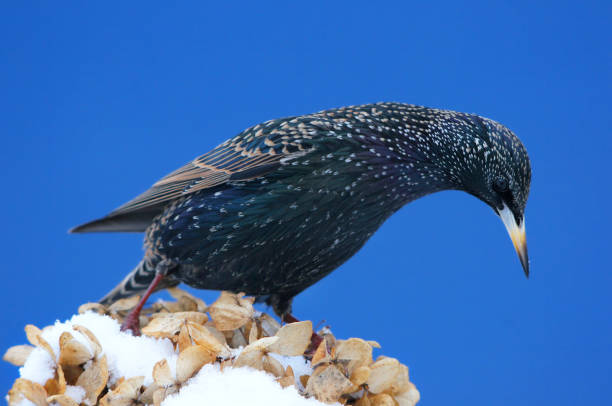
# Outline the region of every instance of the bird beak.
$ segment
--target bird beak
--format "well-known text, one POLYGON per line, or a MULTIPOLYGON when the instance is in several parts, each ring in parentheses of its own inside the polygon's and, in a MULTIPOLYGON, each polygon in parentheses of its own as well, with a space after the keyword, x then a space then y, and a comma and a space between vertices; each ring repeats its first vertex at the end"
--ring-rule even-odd
POLYGON ((508 232, 521 262, 526 277, 529 277, 529 263, 525 229, 525 218, 520 219, 520 224, 517 223, 512 212, 504 202, 503 210, 498 210, 498 213, 508 232))

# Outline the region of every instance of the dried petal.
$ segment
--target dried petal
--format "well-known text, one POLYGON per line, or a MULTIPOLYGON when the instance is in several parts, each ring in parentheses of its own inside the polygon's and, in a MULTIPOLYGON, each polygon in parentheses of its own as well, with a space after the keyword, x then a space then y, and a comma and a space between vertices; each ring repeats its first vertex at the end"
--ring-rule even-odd
POLYGON ((231 348, 237 348, 244 347, 248 345, 247 338, 245 335, 243 328, 239 328, 231 332, 232 333, 228 341, 231 348))
POLYGON ((310 375, 301 375, 299 378, 300 383, 303 388, 306 388, 310 377, 310 375))
POLYGON ((258 317, 258 321, 260 325, 263 336, 274 336, 280 328, 281 326, 275 319, 267 314, 263 313, 258 317))
POLYGON ((243 367, 249 367, 254 369, 263 370, 263 363, 264 353, 261 351, 254 350, 256 351, 243 352, 237 357, 232 366, 236 368, 243 367))
POLYGON ((205 314, 197 312, 179 312, 175 313, 159 313, 155 314, 149 324, 142 329, 143 334, 159 338, 171 338, 180 332, 181 326, 187 321, 191 321, 198 324, 203 324, 207 321, 207 317, 205 314))
POLYGON ((370 365, 371 373, 366 382, 368 386, 369 391, 376 394, 383 392, 390 388, 396 380, 396 376, 400 373, 400 364, 395 358, 380 358, 376 362, 370 365))
POLYGON ((69 396, 64 394, 56 394, 58 395, 53 395, 48 397, 47 400, 48 403, 53 405, 64 406, 78 406, 78 403, 73 399, 69 396))
POLYGON ((295 384, 295 379, 292 367, 288 366, 283 377, 278 379, 277 382, 284 388, 290 386, 294 386, 295 384))
POLYGON ((138 377, 133 377, 125 380, 112 392, 116 395, 122 396, 123 398, 137 399, 140 393, 140 388, 142 387, 144 380, 143 375, 138 377))
POLYGON ((25 330, 26 336, 29 342, 34 346, 39 346, 39 338, 42 332, 41 331, 38 327, 37 327, 33 325, 29 324, 25 326, 25 330))
POLYGON ((128 298, 120 299, 115 302, 108 307, 108 311, 112 313, 122 312, 126 312, 137 306, 141 296, 136 295, 128 298))
POLYGON ((94 352, 93 356, 96 357, 101 354, 102 350, 102 346, 101 345, 95 336, 90 330, 85 327, 81 325, 74 325, 73 328, 74 330, 79 332, 85 336, 89 341, 94 350, 94 352))
POLYGON ((180 330, 176 341, 178 345, 179 353, 183 351, 189 347, 192 346, 192 340, 189 334, 189 332, 186 323, 183 323, 180 328, 180 330))
POLYGON ((197 305, 196 309, 200 312, 207 312, 207 307, 204 301, 177 287, 167 288, 167 290, 174 299, 179 300, 182 298, 187 298, 195 302, 197 305))
POLYGON ((141 403, 145 405, 150 405, 154 403, 153 397, 155 392, 156 391, 161 388, 159 387, 157 383, 153 382, 143 390, 142 394, 139 397, 139 403, 141 403))
POLYGON ((263 358, 267 349, 279 340, 279 337, 268 337, 257 340, 245 348, 234 362, 233 367, 244 367, 246 366, 261 370, 263 369, 263 358))
POLYGON ((395 402, 391 396, 385 393, 381 393, 383 394, 378 394, 370 397, 369 399, 372 406, 395 406, 395 402))
POLYGON ((293 356, 302 355, 310 343, 312 334, 312 323, 309 321, 303 321, 284 325, 275 335, 280 338, 276 343, 270 346, 269 351, 285 356, 293 356))
POLYGON ((227 342, 224 334, 215 328, 212 324, 213 323, 206 323, 205 327, 219 342, 223 344, 227 344, 227 342))
POLYGON ((259 338, 259 328, 258 328, 256 323, 251 323, 251 327, 250 325, 248 340, 249 344, 255 341, 259 338))
POLYGON ((410 383, 407 391, 400 394, 394 396, 395 399, 400 406, 414 406, 420 399, 420 394, 414 385, 415 384, 410 383))
POLYGON ((206 348, 217 356, 229 356, 229 349, 224 341, 220 341, 217 336, 210 332, 212 331, 204 326, 188 321, 186 325, 189 335, 195 344, 200 345, 206 348))
POLYGON ((139 377, 134 377, 121 381, 114 390, 108 392, 100 401, 100 406, 129 406, 134 405, 140 394, 140 389, 145 378, 141 376, 139 377))
POLYGON ((188 348, 179 354, 176 369, 177 380, 180 382, 184 382, 190 378, 204 365, 214 361, 216 358, 216 354, 215 354, 203 346, 197 345, 188 348))
POLYGON ((316 350, 311 360, 311 366, 315 367, 323 363, 327 363, 331 362, 331 357, 327 349, 327 345, 324 339, 319 345, 316 350))
POLYGON ((90 402, 91 406, 96 404, 99 395, 105 387, 109 376, 107 364, 105 355, 97 359, 94 359, 91 363, 78 378, 75 384, 84 388, 86 393, 84 403, 90 402))
POLYGON ((78 312, 79 314, 83 314, 87 312, 94 312, 98 314, 105 314, 106 310, 105 306, 104 306, 99 303, 85 303, 78 308, 78 312))
POLYGON ((349 389, 354 386, 334 365, 330 365, 317 368, 309 379, 306 388, 306 393, 314 397, 318 400, 327 403, 331 403, 335 402, 349 389))
POLYGON ((47 394, 49 396, 53 395, 62 394, 66 391, 66 387, 67 383, 61 365, 58 365, 55 371, 55 376, 47 381, 44 386, 47 394))
POLYGON ((243 351, 244 352, 256 351, 256 350, 260 351, 269 350, 269 348, 279 341, 280 338, 276 336, 272 337, 265 337, 258 340, 248 345, 243 351))
POLYGON ((280 362, 274 358, 268 355, 268 356, 263 357, 263 370, 279 378, 283 377, 285 374, 284 368, 280 362))
POLYGON ((33 345, 37 347, 43 348, 49 354, 53 360, 57 360, 55 354, 52 348, 46 340, 42 336, 42 331, 33 325, 26 325, 25 330, 28 341, 33 345))
POLYGON ((238 295, 228 292, 222 292, 220 297, 210 306, 209 311, 215 323, 216 328, 221 331, 234 330, 242 326, 253 316, 254 312, 252 305, 253 301, 254 300, 242 298, 243 293, 238 295))
POLYGON ((171 386, 167 388, 160 388, 153 393, 153 402, 155 406, 160 406, 164 399, 168 396, 177 392, 179 387, 175 386, 171 386))
POLYGON ((355 385, 360 386, 364 384, 370 376, 371 372, 370 368, 366 366, 361 366, 354 369, 350 376, 350 381, 355 385))
POLYGON ((361 339, 357 338, 351 338, 347 340, 338 340, 336 348, 336 359, 346 366, 348 374, 352 374, 353 370, 362 366, 366 366, 372 363, 372 348, 368 343, 361 339))
POLYGON ((159 387, 169 386, 175 383, 174 378, 172 375, 169 365, 166 359, 163 359, 155 364, 152 375, 155 382, 159 387))
POLYGON ((67 332, 63 332, 60 337, 59 342, 60 350, 59 363, 62 365, 79 365, 84 363, 91 359, 93 356, 87 347, 73 337, 71 333, 67 332))
POLYGON ((393 395, 405 392, 410 388, 409 374, 407 366, 400 364, 399 367, 399 371, 395 378, 395 379, 391 386, 391 392, 393 395))
POLYGON ((70 366, 66 365, 64 366, 59 366, 62 368, 67 384, 72 385, 76 385, 76 382, 79 377, 83 372, 85 370, 80 366, 76 365, 70 366))
POLYGON ((47 394, 43 386, 35 382, 30 381, 19 377, 14 383, 8 394, 8 402, 9 406, 18 406, 25 398, 37 406, 46 406, 47 404, 46 397, 47 399, 47 394))
POLYGON ((355 404, 355 406, 371 406, 371 401, 370 403, 369 397, 367 392, 364 392, 363 396, 360 399, 359 398, 355 404))
POLYGON ((167 313, 156 313, 151 315, 153 319, 162 318, 169 318, 176 319, 184 321, 191 321, 198 324, 205 324, 208 320, 208 316, 203 313, 195 311, 179 311, 181 312, 167 313))
POLYGON ((3 356, 3 360, 12 364, 16 366, 24 366, 25 362, 34 348, 29 345, 18 345, 11 347, 7 350, 3 356))

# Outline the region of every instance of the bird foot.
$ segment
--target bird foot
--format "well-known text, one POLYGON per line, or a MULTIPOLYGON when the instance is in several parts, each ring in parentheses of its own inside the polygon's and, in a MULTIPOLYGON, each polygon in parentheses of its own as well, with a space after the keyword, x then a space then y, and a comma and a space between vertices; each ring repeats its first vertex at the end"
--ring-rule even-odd
MULTIPOLYGON (((306 350, 304 354, 307 358, 312 358, 315 352, 323 340, 322 336, 313 331, 310 343, 306 350)), ((282 320, 285 323, 294 323, 300 321, 292 315, 293 314, 287 314, 283 315, 282 320)))
POLYGON ((167 273, 168 262, 161 261, 156 268, 156 274, 145 293, 140 299, 136 307, 129 312, 121 326, 121 331, 126 331, 131 330, 133 336, 141 336, 139 317, 140 313, 146 302, 157 286, 167 273))
POLYGON ((141 336, 139 317, 139 310, 137 313, 134 309, 127 315, 122 324, 120 330, 123 332, 131 331, 133 336, 141 336))

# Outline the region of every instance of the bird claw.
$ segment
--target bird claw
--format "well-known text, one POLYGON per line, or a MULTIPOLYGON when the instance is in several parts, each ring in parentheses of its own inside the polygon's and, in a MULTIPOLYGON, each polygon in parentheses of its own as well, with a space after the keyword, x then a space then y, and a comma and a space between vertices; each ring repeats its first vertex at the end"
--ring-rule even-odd
POLYGON ((130 331, 133 336, 139 336, 141 335, 139 319, 138 315, 132 310, 126 317, 123 322, 120 329, 122 332, 126 332, 130 331))

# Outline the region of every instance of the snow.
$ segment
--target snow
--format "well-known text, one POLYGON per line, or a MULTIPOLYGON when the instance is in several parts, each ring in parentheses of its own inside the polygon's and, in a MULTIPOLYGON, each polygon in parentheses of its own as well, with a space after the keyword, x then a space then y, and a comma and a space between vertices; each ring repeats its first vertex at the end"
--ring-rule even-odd
POLYGON ((188 405, 209 406, 219 406, 223 405, 232 406, 244 405, 255 406, 281 405, 286 406, 320 406, 324 404, 312 398, 307 399, 299 395, 294 387, 283 388, 275 382, 273 376, 263 372, 249 368, 226 368, 220 372, 218 365, 208 365, 203 367, 198 374, 189 381, 177 394, 171 395, 162 402, 162 406, 184 406, 188 405))
POLYGON ((37 347, 30 354, 23 367, 19 368, 20 376, 29 380, 44 385, 48 379, 54 378, 55 362, 45 350, 37 347))
POLYGON ((67 385, 65 394, 70 397, 78 403, 80 404, 82 402, 86 395, 86 393, 85 389, 79 386, 75 386, 67 385))
POLYGON ((303 375, 312 375, 312 369, 309 362, 305 360, 303 356, 284 356, 277 354, 273 353, 269 353, 269 355, 278 360, 285 369, 289 366, 292 368, 296 382, 300 389, 304 389, 302 386, 299 378, 303 375))
MULTIPOLYGON (((70 320, 63 322, 56 321, 54 325, 43 330, 42 336, 52 347, 56 357, 59 357, 59 337, 66 330, 93 352, 92 346, 85 336, 73 329, 74 324, 88 328, 98 340, 106 357, 109 370, 109 385, 114 384, 120 377, 129 378, 144 375, 144 386, 153 383, 152 372, 155 363, 166 358, 174 376, 178 355, 169 339, 157 339, 145 336, 136 337, 120 331, 120 325, 110 317, 89 312, 84 314, 73 316, 70 320)), ((300 395, 294 387, 282 388, 271 374, 249 368, 236 368, 226 367, 222 372, 217 364, 205 366, 176 393, 168 397, 162 404, 166 406, 214 405, 218 406, 249 405, 320 406, 324 404, 313 399, 307 399, 300 395)), ((48 379, 53 378, 55 362, 47 352, 40 348, 35 348, 19 371, 21 377, 44 385, 48 379)), ((298 388, 302 389, 298 379, 302 375, 312 373, 309 363, 302 357, 285 357, 275 354, 270 354, 285 367, 291 365, 295 375, 298 388)), ((85 396, 84 389, 77 386, 67 386, 66 394, 80 404, 85 396)), ((24 400, 20 406, 30 406, 31 402, 24 400)), ((242 350, 238 349, 234 355, 238 355, 242 350)))

